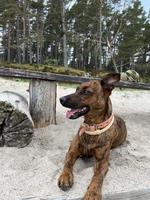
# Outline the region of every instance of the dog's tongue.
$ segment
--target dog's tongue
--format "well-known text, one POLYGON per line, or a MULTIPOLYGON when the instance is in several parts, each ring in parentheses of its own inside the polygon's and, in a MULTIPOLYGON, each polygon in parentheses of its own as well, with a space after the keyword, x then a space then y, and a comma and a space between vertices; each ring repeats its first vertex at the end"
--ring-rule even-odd
POLYGON ((75 113, 79 111, 79 109, 72 109, 66 112, 66 116, 69 120, 71 116, 75 113))

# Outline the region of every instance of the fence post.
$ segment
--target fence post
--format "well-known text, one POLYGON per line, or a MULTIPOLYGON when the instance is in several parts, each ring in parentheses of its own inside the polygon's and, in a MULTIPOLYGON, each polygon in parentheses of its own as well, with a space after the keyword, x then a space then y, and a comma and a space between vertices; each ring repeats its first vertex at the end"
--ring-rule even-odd
POLYGON ((50 124, 56 124, 56 94, 57 86, 55 81, 48 81, 36 79, 31 79, 30 84, 29 90, 30 94, 30 107, 29 105, 31 115, 34 122, 35 127, 37 128, 44 127, 50 124))

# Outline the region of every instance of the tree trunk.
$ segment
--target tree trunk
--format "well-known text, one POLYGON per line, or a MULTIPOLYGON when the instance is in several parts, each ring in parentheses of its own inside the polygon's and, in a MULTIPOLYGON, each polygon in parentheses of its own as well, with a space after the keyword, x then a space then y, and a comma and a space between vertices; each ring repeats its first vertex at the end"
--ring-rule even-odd
POLYGON ((147 57, 147 52, 150 51, 146 48, 145 48, 143 53, 142 60, 143 63, 146 64, 147 60, 146 61, 147 57))
POLYGON ((0 146, 17 147, 23 147, 29 144, 31 141, 33 134, 33 122, 30 115, 27 100, 22 96, 21 95, 14 92, 5 91, 5 92, 0 93, 0 146))
POLYGON ((63 38, 63 62, 65 67, 68 67, 67 56, 67 45, 66 30, 66 26, 65 22, 66 24, 65 17, 65 9, 64 0, 60 0, 61 8, 61 12, 62 24, 63 38))
POLYGON ((114 69, 116 73, 120 73, 119 72, 116 62, 114 55, 112 56, 112 60, 114 67, 114 69))
MULTIPOLYGON (((37 31, 36 29, 37 33, 37 63, 39 66, 40 62, 40 41, 39 30, 40 32, 39 23, 39 17, 38 15, 37 17, 37 31)), ((37 11, 37 16, 38 14, 38 13, 37 11)))
POLYGON ((110 53, 113 64, 114 69, 116 73, 120 73, 119 72, 116 62, 115 55, 115 45, 112 47, 110 42, 109 41, 107 37, 107 45, 109 50, 109 54, 110 53))
POLYGON ((94 59, 95 63, 94 65, 96 70, 98 69, 98 58, 100 55, 98 57, 98 46, 97 42, 96 42, 94 50, 95 54, 94 57, 95 61, 94 59))
POLYGON ((29 63, 32 64, 32 47, 30 43, 29 46, 29 63))
MULTIPOLYGON (((17 15, 16 24, 16 40, 17 50, 16 48, 17 52, 17 57, 16 55, 17 58, 16 63, 17 61, 20 65, 21 61, 21 56, 20 41, 20 19, 19 15, 17 15)), ((17 0, 16 4, 17 2, 17 6, 19 10, 20 4, 19 0, 17 0)))
MULTIPOLYGON (((28 13, 27 20, 28 32, 27 30, 28 38, 28 61, 31 65, 32 63, 32 43, 31 39, 30 26, 30 16, 28 13)), ((29 8, 28 7, 28 9, 29 9, 29 8)))
POLYGON ((76 67, 76 44, 74 42, 73 53, 72 66, 73 67, 77 68, 76 67))
MULTIPOLYGON (((4 61, 6 61, 6 53, 5 53, 7 48, 6 47, 7 44, 3 44, 4 49, 2 59, 4 61)), ((5 32, 5 26, 3 24, 2 31, 2 38, 4 38, 5 32)))
POLYGON ((19 36, 20 38, 19 34, 20 30, 20 27, 19 22, 20 24, 19 20, 19 16, 17 16, 17 27, 16 34, 17 48, 17 62, 20 63, 21 63, 21 58, 20 45, 19 38, 20 40, 19 36))
POLYGON ((102 70, 102 8, 103 0, 99 0, 100 5, 99 6, 99 54, 98 58, 99 62, 99 69, 102 70))
POLYGON ((56 124, 56 82, 52 81, 51 82, 47 81, 39 80, 32 80, 30 83, 30 90, 29 88, 30 94, 30 109, 31 115, 35 125, 35 127, 44 127, 50 124, 56 124))
POLYGON ((135 64, 134 59, 134 55, 132 55, 131 58, 131 67, 134 71, 135 69, 135 64))
MULTIPOLYGON (((44 16, 43 9, 42 7, 40 8, 38 8, 37 11, 37 64, 41 64, 42 62, 42 56, 43 40, 43 34, 44 24, 43 19, 44 21, 43 17, 44 19, 43 14, 44 16)), ((45 0, 38 0, 38 4, 39 3, 42 5, 43 5, 43 1, 45 0)))
POLYGON ((10 63, 10 58, 11 48, 10 50, 11 46, 10 48, 11 44, 11 40, 10 27, 10 21, 8 24, 8 41, 7 54, 7 62, 10 63))
POLYGON ((25 43, 26 32, 26 28, 25 17, 23 17, 22 21, 23 19, 23 37, 22 50, 22 62, 25 63, 25 50, 26 46, 25 43))

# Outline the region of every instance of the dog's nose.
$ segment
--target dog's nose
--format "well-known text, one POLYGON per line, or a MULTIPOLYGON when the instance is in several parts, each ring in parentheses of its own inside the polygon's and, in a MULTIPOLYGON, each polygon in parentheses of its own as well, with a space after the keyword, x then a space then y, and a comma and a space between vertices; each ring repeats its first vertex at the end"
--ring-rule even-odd
POLYGON ((63 104, 65 103, 66 99, 65 95, 64 97, 61 97, 60 99, 60 103, 63 104))

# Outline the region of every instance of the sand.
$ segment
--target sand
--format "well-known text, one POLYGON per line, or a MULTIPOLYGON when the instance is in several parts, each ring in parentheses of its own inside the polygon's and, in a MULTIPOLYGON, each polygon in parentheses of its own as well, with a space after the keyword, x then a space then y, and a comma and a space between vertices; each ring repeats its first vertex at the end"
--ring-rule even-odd
MULTIPOLYGON (((36 200, 41 199, 38 197, 44 197, 48 196, 52 198, 61 196, 66 197, 63 199, 69 199, 77 197, 82 197, 85 192, 87 187, 90 182, 93 172, 93 160, 77 160, 74 170, 75 180, 73 188, 70 191, 66 192, 61 191, 57 186, 57 179, 62 168, 65 155, 72 137, 75 135, 83 119, 82 118, 72 121, 65 118, 66 109, 64 108, 57 101, 57 125, 51 125, 45 128, 36 129, 32 142, 26 147, 21 149, 4 147, 0 149, 0 200, 20 200, 32 197, 37 197, 36 200)), ((114 90, 111 98, 112 100, 114 112, 119 114, 126 122, 128 131, 128 136, 127 141, 123 146, 111 151, 109 171, 105 179, 103 189, 103 194, 109 194, 150 188, 150 117, 150 91, 132 90, 127 90, 114 90)), ((20 82, 13 80, 7 80, 0 78, 0 91, 8 90, 17 92, 28 98, 28 82, 20 82)), ((68 94, 74 91, 74 88, 61 86, 62 87, 58 87, 58 97, 68 94)))

